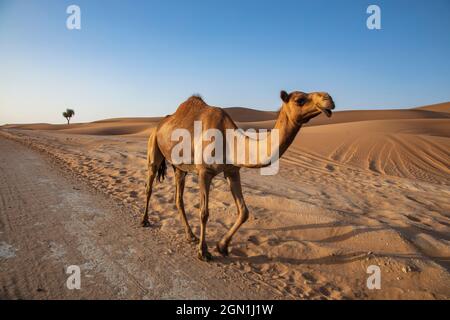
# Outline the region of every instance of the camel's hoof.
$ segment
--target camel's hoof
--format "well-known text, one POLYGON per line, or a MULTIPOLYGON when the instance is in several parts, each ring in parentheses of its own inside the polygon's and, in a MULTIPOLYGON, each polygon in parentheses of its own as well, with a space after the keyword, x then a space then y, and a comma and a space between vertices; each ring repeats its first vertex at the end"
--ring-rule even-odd
POLYGON ((186 236, 187 241, 190 243, 198 244, 199 243, 199 239, 193 234, 190 234, 186 236))
POLYGON ((145 220, 141 222, 141 226, 147 228, 151 226, 149 221, 147 220, 145 220))
POLYGON ((198 254, 198 259, 202 260, 203 261, 207 262, 212 260, 212 256, 208 251, 204 251, 204 252, 199 251, 198 254))
POLYGON ((216 247, 218 252, 223 256, 225 257, 229 255, 228 246, 221 245, 220 243, 217 243, 216 247))

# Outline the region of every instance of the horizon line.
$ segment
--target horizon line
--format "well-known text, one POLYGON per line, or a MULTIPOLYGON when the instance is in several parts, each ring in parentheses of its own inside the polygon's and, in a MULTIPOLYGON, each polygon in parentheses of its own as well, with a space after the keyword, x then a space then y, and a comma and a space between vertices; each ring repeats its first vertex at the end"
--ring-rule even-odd
MULTIPOLYGON (((445 104, 450 104, 450 100, 447 101, 422 105, 410 107, 403 108, 401 107, 397 108, 387 107, 388 108, 381 107, 378 109, 373 108, 367 109, 348 109, 344 108, 333 112, 335 113, 352 111, 356 112, 361 111, 378 111, 411 110, 445 104)), ((102 118, 94 120, 89 121, 77 122, 71 122, 71 124, 83 124, 109 120, 123 119, 130 118, 130 119, 161 118, 166 116, 170 114, 163 115, 136 116, 126 116, 107 118, 102 118)), ((7 125, 47 124, 52 125, 67 125, 63 123, 41 122, 17 122, 15 123, 0 123, 0 128, 7 125)), ((269 110, 257 109, 250 107, 245 107, 240 106, 236 107, 220 107, 226 109, 245 109, 262 112, 277 112, 277 110, 269 110)), ((421 111, 438 112, 440 111, 423 110, 421 111)))

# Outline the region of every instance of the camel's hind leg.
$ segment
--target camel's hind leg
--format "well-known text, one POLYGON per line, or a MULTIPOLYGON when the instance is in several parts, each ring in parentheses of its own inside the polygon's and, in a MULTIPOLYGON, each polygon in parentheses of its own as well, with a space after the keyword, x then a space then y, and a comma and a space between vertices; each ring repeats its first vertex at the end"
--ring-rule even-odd
POLYGON ((212 259, 211 255, 208 251, 208 249, 205 238, 206 236, 206 227, 209 215, 209 210, 208 206, 210 185, 213 177, 213 175, 205 171, 200 171, 199 174, 200 203, 201 223, 200 239, 199 244, 198 258, 205 261, 208 261, 212 259))
POLYGON ((238 217, 236 221, 229 231, 225 235, 217 245, 217 248, 220 253, 225 256, 228 255, 228 246, 233 236, 244 222, 248 219, 249 213, 243 197, 242 191, 239 171, 231 173, 226 173, 225 176, 230 186, 231 191, 237 207, 238 211, 238 217))
POLYGON ((147 158, 148 166, 148 177, 146 187, 146 204, 142 222, 142 226, 145 227, 151 226, 150 225, 148 218, 149 201, 151 196, 153 183, 156 176, 157 176, 158 170, 164 160, 164 157, 158 147, 156 139, 156 128, 152 133, 149 139, 148 144, 147 158))
POLYGON ((185 182, 186 172, 183 171, 177 168, 175 168, 176 191, 176 205, 180 215, 181 221, 185 229, 186 237, 189 242, 198 242, 198 238, 194 235, 187 220, 184 207, 183 194, 184 194, 185 182))

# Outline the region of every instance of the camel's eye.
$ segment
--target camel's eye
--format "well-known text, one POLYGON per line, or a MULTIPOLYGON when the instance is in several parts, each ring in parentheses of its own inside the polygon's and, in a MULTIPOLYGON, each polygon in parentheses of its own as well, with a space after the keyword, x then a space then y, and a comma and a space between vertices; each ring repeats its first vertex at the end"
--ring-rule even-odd
POLYGON ((297 105, 302 106, 307 102, 307 99, 305 98, 300 98, 296 100, 297 105))

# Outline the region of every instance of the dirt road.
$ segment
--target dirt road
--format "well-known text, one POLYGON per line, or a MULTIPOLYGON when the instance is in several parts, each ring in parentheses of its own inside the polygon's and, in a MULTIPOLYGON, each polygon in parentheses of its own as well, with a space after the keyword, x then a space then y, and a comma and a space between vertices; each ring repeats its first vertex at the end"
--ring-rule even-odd
POLYGON ((0 136, 0 299, 99 299, 103 298, 146 299, 197 299, 256 298, 267 299, 279 297, 275 289, 252 280, 244 273, 225 267, 219 263, 204 263, 195 259, 195 250, 191 245, 175 243, 157 230, 140 228, 134 213, 62 171, 41 154, 0 136), (66 283, 69 276, 66 271, 70 265, 79 266, 81 271, 81 289, 68 290, 66 283))

